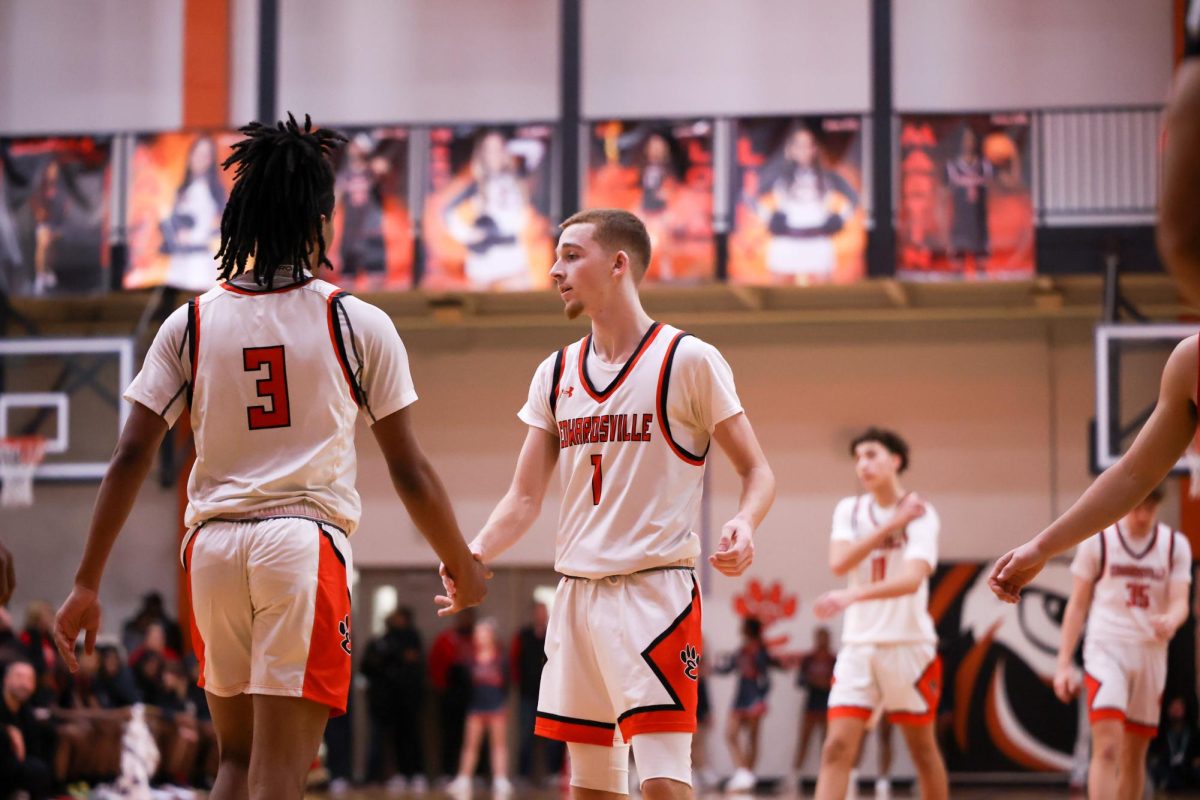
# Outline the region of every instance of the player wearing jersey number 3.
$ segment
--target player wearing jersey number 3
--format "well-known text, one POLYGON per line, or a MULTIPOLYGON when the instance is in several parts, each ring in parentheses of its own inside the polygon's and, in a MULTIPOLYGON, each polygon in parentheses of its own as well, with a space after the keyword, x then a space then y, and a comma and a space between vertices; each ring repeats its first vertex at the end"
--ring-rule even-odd
POLYGON ((949 796, 946 770, 938 748, 933 724, 941 692, 941 664, 937 654, 937 635, 928 610, 928 579, 937 565, 940 522, 934 508, 915 494, 903 491, 899 478, 908 466, 909 448, 902 438, 892 431, 870 427, 849 444, 857 476, 866 494, 841 500, 834 512, 829 564, 835 575, 848 575, 848 588, 826 593, 813 604, 817 619, 826 619, 844 610, 843 647, 837 657, 829 703, 829 728, 822 754, 816 797, 825 800, 843 800, 853 766, 868 722, 875 709, 883 709, 889 720, 901 727, 916 771, 922 799, 941 800, 949 796))
POLYGON ((224 166, 238 169, 222 222, 221 284, 178 309, 162 325, 135 380, 124 392, 133 407, 101 486, 74 589, 62 606, 55 622, 55 641, 65 662, 75 672, 75 641, 81 629, 90 654, 100 623, 98 592, 104 565, 167 430, 187 409, 197 454, 188 483, 187 533, 180 552, 193 604, 192 638, 218 739, 220 766, 210 798, 299 798, 329 714, 345 712, 351 674, 350 539, 360 518, 353 430, 359 413, 369 420, 397 491, 416 524, 455 578, 457 591, 442 613, 479 603, 485 594, 483 568, 466 547, 440 481, 417 444, 408 408, 416 399, 404 346, 386 314, 312 275, 326 260, 334 207, 334 175, 327 154, 342 137, 291 119, 274 128, 251 123, 224 166))
POLYGON ((691 798, 690 743, 696 724, 697 682, 702 651, 699 590, 693 570, 701 549, 696 532, 706 456, 714 440, 727 455, 743 483, 738 513, 724 525, 712 565, 725 575, 738 576, 752 563, 754 532, 773 501, 775 482, 736 393, 730 368, 715 348, 670 326, 652 320, 643 309, 636 288, 650 260, 650 240, 639 218, 623 211, 593 209, 565 220, 551 274, 570 318, 589 315, 592 333, 549 356, 537 369, 520 417, 529 427, 510 488, 470 547, 488 564, 515 543, 537 518, 551 474, 557 465, 563 491, 556 546, 556 570, 562 574, 546 638, 547 663, 542 676, 536 725, 538 735, 568 742, 575 798, 604 798, 628 794, 628 751, 632 745, 646 798, 691 798))

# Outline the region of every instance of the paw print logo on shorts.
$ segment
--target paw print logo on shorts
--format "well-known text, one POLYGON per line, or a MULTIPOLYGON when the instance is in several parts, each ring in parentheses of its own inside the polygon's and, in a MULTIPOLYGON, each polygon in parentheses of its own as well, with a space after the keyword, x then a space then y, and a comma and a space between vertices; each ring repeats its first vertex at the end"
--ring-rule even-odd
POLYGON ((692 680, 698 680, 698 667, 701 658, 696 649, 693 645, 687 644, 680 653, 680 657, 685 666, 684 673, 686 677, 692 680))
POLYGON ((347 655, 351 655, 351 639, 350 618, 348 614, 338 623, 338 630, 342 638, 340 645, 347 655))

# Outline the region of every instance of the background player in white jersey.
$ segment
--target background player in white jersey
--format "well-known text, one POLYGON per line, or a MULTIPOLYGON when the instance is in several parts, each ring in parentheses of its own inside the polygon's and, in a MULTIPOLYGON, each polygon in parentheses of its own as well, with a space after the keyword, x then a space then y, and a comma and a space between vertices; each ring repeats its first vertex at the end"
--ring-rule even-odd
POLYGON ((100 625, 99 585, 106 561, 167 430, 187 406, 195 436, 196 460, 188 485, 187 533, 181 558, 189 579, 193 611, 193 640, 218 740, 221 762, 211 798, 298 798, 330 713, 344 712, 349 691, 351 650, 348 538, 361 516, 355 478, 354 425, 359 412, 367 415, 397 490, 417 525, 457 580, 457 595, 443 613, 480 602, 485 592, 482 568, 466 547, 440 481, 415 440, 408 406, 416 400, 403 344, 386 314, 311 276, 324 263, 334 207, 334 177, 327 153, 343 137, 290 118, 276 127, 248 125, 224 167, 237 166, 236 180, 222 222, 221 284, 175 311, 158 331, 141 371, 124 395, 134 405, 101 486, 74 589, 57 614, 54 637, 64 661, 75 671, 75 641, 81 628, 90 654, 100 625))
POLYGON ((1164 494, 1157 487, 1146 499, 1115 524, 1081 543, 1071 566, 1075 581, 1065 612, 1054 687, 1059 698, 1067 703, 1079 689, 1080 679, 1073 662, 1084 621, 1088 621, 1084 650, 1084 676, 1092 734, 1092 748, 1088 779, 1088 795, 1093 800, 1137 799, 1143 796, 1148 746, 1157 733, 1167 669, 1167 646, 1175 631, 1187 620, 1192 558, 1188 539, 1155 519, 1164 494))
POLYGON ((901 728, 917 773, 921 796, 929 800, 948 798, 948 781, 933 725, 941 692, 941 663, 937 653, 937 635, 928 612, 928 578, 937 565, 939 521, 935 510, 914 493, 906 493, 898 479, 908 466, 909 448, 902 438, 892 431, 872 427, 857 437, 849 445, 857 476, 866 494, 842 499, 834 511, 829 564, 836 575, 848 575, 848 588, 824 593, 814 604, 814 614, 822 620, 844 611, 843 646, 838 655, 829 702, 829 729, 823 751, 816 793, 817 799, 840 800, 846 795, 848 780, 872 712, 879 706, 901 728))
POLYGON ((715 347, 653 320, 643 310, 636 288, 650 261, 650 240, 641 220, 622 210, 583 211, 564 221, 552 275, 569 317, 590 316, 591 334, 547 358, 538 368, 520 417, 529 427, 510 488, 470 547, 488 564, 515 543, 538 516, 551 473, 557 463, 564 493, 556 546, 556 570, 563 574, 548 629, 536 728, 540 735, 568 742, 576 798, 613 797, 628 794, 628 754, 631 743, 646 798, 691 798, 690 743, 696 724, 697 682, 702 652, 699 591, 693 569, 701 547, 696 533, 705 457, 713 440, 723 449, 743 482, 738 512, 724 525, 712 564, 725 575, 741 575, 753 558, 753 534, 773 501, 775 481, 737 397, 730 369, 715 347))

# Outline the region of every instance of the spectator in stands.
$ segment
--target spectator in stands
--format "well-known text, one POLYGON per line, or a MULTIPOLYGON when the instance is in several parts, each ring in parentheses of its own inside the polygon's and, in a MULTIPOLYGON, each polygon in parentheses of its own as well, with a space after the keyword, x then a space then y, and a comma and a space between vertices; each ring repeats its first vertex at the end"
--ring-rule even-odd
POLYGON ((562 771, 565 746, 560 742, 534 736, 536 712, 542 671, 546 662, 545 640, 549 614, 546 604, 535 602, 532 608, 532 620, 513 637, 510 654, 510 670, 517 683, 519 700, 519 714, 518 741, 519 745, 518 774, 526 780, 534 780, 534 750, 541 751, 543 774, 548 780, 562 771))
POLYGON ((10 662, 27 659, 25 647, 20 641, 13 627, 11 615, 6 608, 0 607, 0 674, 10 662))
POLYGON ((510 797, 514 789, 508 778, 507 709, 510 682, 506 660, 499 640, 494 622, 487 620, 474 625, 472 651, 468 666, 471 684, 469 702, 458 774, 446 791, 454 798, 466 798, 471 796, 473 780, 485 734, 490 747, 493 799, 510 797))
POLYGON ((33 601, 26 608, 25 628, 20 635, 20 640, 25 650, 25 655, 34 668, 37 678, 37 688, 34 698, 35 705, 48 706, 59 693, 58 679, 58 659, 52 633, 54 613, 51 607, 44 601, 33 601))
POLYGON ((33 665, 27 661, 17 661, 10 664, 5 672, 0 700, 0 787, 27 792, 32 800, 40 800, 51 796, 54 781, 49 762, 49 736, 45 723, 37 719, 32 701, 37 687, 37 676, 33 665))
POLYGON ((132 672, 123 662, 120 650, 116 646, 109 645, 96 647, 99 660, 99 667, 97 672, 95 694, 102 707, 108 709, 126 708, 140 701, 136 680, 132 672))
POLYGON ((368 644, 360 669, 368 681, 368 697, 371 714, 372 741, 368 772, 372 779, 384 778, 384 763, 389 748, 394 755, 395 771, 387 778, 389 791, 400 792, 410 789, 416 794, 425 791, 424 764, 421 730, 425 677, 423 645, 420 635, 414 626, 411 609, 399 607, 386 618, 384 634, 368 644))
POLYGON ((164 682, 164 668, 165 662, 161 654, 149 651, 142 655, 133 670, 134 679, 141 702, 147 705, 157 707, 162 705, 166 700, 166 688, 164 682))
POLYGON ((81 645, 75 650, 80 671, 69 675, 53 713, 59 745, 56 761, 56 773, 63 782, 72 782, 80 779, 91 782, 113 780, 120 771, 121 737, 128 712, 122 709, 108 709, 98 691, 99 685, 100 651, 88 656, 81 645), (57 759, 66 759, 65 764, 57 759))
POLYGON ((188 671, 187 694, 196 717, 199 740, 195 771, 191 785, 211 790, 217 772, 219 752, 217 746, 216 734, 205 692, 198 684, 200 673, 199 662, 190 655, 186 660, 188 671))
POLYGON ((1187 704, 1184 698, 1176 696, 1166 705, 1165 724, 1150 748, 1149 757, 1149 770, 1154 787, 1166 791, 1193 790, 1200 786, 1200 736, 1188 714, 1187 704))
POLYGON ((154 591, 143 595, 142 605, 124 625, 122 635, 122 643, 128 653, 134 653, 142 644, 150 625, 156 623, 162 626, 165 636, 165 647, 177 653, 182 652, 182 637, 179 625, 166 614, 161 593, 154 591))
POLYGON ((180 661, 166 661, 162 667, 162 690, 157 717, 150 716, 150 727, 155 734, 160 753, 159 775, 164 780, 175 785, 186 785, 190 782, 195 765, 199 741, 195 708, 188 698, 188 673, 180 661))
POLYGON ((441 734, 441 768, 444 776, 457 774, 462 747, 464 728, 471 688, 469 665, 471 657, 473 631, 475 624, 475 614, 470 608, 456 615, 454 627, 443 630, 435 639, 431 648, 429 664, 430 683, 438 697, 439 719, 441 734))
POLYGON ((798 666, 797 685, 806 690, 805 710, 801 722, 800 736, 793 761, 792 786, 797 784, 814 733, 818 731, 823 743, 827 727, 828 700, 833 680, 833 670, 837 655, 831 649, 829 628, 821 627, 814 632, 814 649, 800 658, 798 666))
POLYGON ((146 626, 144 637, 140 646, 130 652, 129 665, 136 670, 139 664, 147 653, 154 653, 160 656, 164 662, 178 664, 180 660, 179 652, 170 647, 167 640, 166 627, 160 622, 152 622, 146 626))

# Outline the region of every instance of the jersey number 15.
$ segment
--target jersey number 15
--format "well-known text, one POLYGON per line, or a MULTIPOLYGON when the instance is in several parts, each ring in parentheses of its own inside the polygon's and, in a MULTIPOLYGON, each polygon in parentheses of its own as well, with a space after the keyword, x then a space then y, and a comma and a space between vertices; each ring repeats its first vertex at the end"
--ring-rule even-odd
POLYGON ((290 427, 290 407, 286 374, 284 345, 271 346, 247 348, 243 348, 243 366, 245 372, 255 372, 264 371, 265 375, 256 381, 257 396, 269 399, 269 410, 267 404, 247 406, 247 418, 249 430, 290 427))

